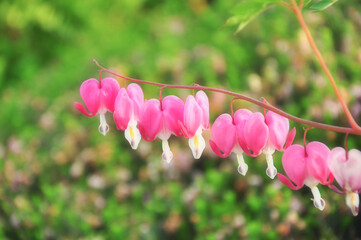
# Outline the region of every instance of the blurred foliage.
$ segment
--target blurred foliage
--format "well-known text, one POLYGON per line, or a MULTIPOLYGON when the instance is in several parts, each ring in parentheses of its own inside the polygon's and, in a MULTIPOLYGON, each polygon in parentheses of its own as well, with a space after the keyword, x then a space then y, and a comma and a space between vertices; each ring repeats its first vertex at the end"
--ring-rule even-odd
MULTIPOLYGON (((99 69, 91 62, 93 58, 114 71, 131 77, 158 82, 182 84, 198 84, 229 89, 257 98, 263 97, 290 113, 308 119, 346 127, 347 123, 338 103, 295 18, 290 11, 280 6, 273 6, 253 21, 237 35, 233 35, 234 29, 222 27, 237 1, 205 0, 172 1, 134 0, 105 1, 97 0, 81 1, 1 0, 0 5, 0 158, 0 239, 235 239, 246 237, 253 239, 273 239, 286 238, 351 239, 360 237, 360 217, 352 217, 344 202, 344 197, 334 193, 325 186, 320 189, 328 207, 322 213, 313 207, 309 189, 292 192, 277 180, 271 181, 266 177, 264 156, 254 159, 245 157, 250 167, 246 178, 237 173, 235 159, 218 159, 208 147, 200 160, 193 160, 186 140, 172 138, 170 143, 175 156, 174 163, 169 166, 163 165, 160 156, 160 142, 149 143, 141 142, 139 151, 132 151, 122 135, 112 123, 110 132, 105 138, 98 133, 98 119, 82 116, 73 106, 73 101, 80 101, 79 86, 86 79, 98 76, 99 69)), ((305 11, 305 18, 357 121, 361 123, 361 48, 359 42, 361 35, 361 7, 358 0, 338 1, 324 12, 305 11)), ((343 144, 344 135, 318 130, 310 130, 307 139, 323 141, 331 148, 343 144)), ((223 112, 229 112, 230 98, 210 93, 212 121, 223 112)), ((146 98, 157 97, 159 89, 144 85, 146 98)), ((349 136, 349 147, 361 149, 360 137, 349 136)), ((236 102, 235 107, 246 107, 254 111, 263 110, 244 102, 236 102)), ((184 99, 191 92, 166 90, 165 93, 176 93, 184 99)), ((301 143, 303 126, 292 123, 299 130, 296 142, 301 143)), ((283 173, 280 161, 281 153, 275 155, 276 167, 283 173)))

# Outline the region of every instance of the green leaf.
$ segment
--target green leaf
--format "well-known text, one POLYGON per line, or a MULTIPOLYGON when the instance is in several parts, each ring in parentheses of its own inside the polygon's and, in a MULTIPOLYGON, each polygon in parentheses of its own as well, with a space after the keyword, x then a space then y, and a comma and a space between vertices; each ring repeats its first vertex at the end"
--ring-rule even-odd
POLYGON ((313 10, 318 11, 322 11, 334 4, 334 3, 338 1, 339 0, 322 0, 310 6, 310 9, 313 10))
POLYGON ((243 0, 230 11, 235 15, 231 17, 230 17, 225 24, 225 26, 231 26, 238 25, 238 27, 236 33, 242 30, 248 23, 265 10, 272 5, 278 2, 281 2, 281 0, 243 0))
POLYGON ((305 0, 303 5, 303 9, 308 9, 312 4, 313 0, 305 0))

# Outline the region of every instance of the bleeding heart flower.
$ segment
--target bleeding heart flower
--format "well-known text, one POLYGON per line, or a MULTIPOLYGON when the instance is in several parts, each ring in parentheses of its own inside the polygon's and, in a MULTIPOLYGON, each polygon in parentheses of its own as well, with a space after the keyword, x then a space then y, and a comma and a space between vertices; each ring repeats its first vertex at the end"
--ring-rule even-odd
POLYGON ((268 140, 264 148, 263 147, 263 152, 266 156, 267 166, 266 174, 272 179, 277 175, 277 170, 274 166, 273 161, 273 154, 276 150, 283 151, 289 147, 292 143, 296 134, 296 130, 294 127, 289 133, 289 120, 282 116, 271 111, 268 111, 265 118, 265 122, 267 126, 269 131, 268 140))
POLYGON ((162 145, 163 151, 162 158, 168 162, 172 161, 173 155, 169 147, 168 140, 172 134, 179 136, 183 135, 180 127, 179 122, 183 120, 184 105, 183 101, 179 98, 175 96, 168 96, 163 99, 161 104, 158 99, 151 99, 144 102, 143 109, 139 123, 139 129, 142 137, 147 141, 153 141, 157 137, 162 140, 162 145))
POLYGON ((115 123, 118 129, 124 131, 125 129, 125 137, 128 141, 133 149, 137 149, 139 143, 141 139, 140 133, 137 127, 140 117, 144 101, 144 97, 143 92, 140 86, 136 83, 132 83, 128 85, 127 89, 121 88, 115 100, 113 117, 114 116, 115 123))
POLYGON ((183 135, 189 139, 188 143, 192 151, 192 153, 195 159, 199 159, 205 147, 205 141, 202 135, 203 131, 209 128, 209 103, 207 95, 202 91, 198 91, 195 97, 191 95, 187 97, 184 109, 183 123, 179 122, 183 132, 183 135))
POLYGON ((227 158, 232 151, 236 154, 238 163, 238 172, 243 175, 247 174, 248 166, 245 162, 243 156, 243 152, 251 156, 258 156, 265 145, 268 138, 268 130, 265 124, 263 115, 259 113, 253 113, 246 109, 239 109, 234 114, 234 119, 228 114, 223 114, 217 118, 213 125, 211 134, 213 140, 210 140, 210 145, 213 151, 222 158, 227 158))
POLYGON ((336 186, 331 186, 331 188, 340 193, 346 193, 346 204, 351 210, 354 216, 358 216, 359 206, 359 195, 358 195, 361 191, 361 151, 354 149, 350 150, 347 155, 345 149, 340 147, 336 147, 330 152, 328 159, 328 165, 330 170, 334 176, 336 180, 343 190, 344 191, 337 190, 336 186))
POLYGON ((99 132, 105 135, 109 131, 109 127, 107 123, 106 124, 105 114, 107 111, 114 112, 114 102, 120 88, 118 83, 115 79, 111 78, 105 78, 99 81, 93 78, 87 80, 83 82, 80 88, 80 94, 89 112, 85 108, 81 103, 75 102, 74 104, 77 109, 85 115, 89 117, 95 116, 96 114, 100 114, 100 119, 99 132))
POLYGON ((285 176, 281 174, 278 174, 278 178, 286 185, 292 189, 297 190, 301 188, 305 185, 311 189, 313 196, 313 200, 314 206, 320 210, 323 210, 325 206, 325 201, 321 197, 320 193, 317 187, 318 184, 328 185, 333 182, 333 176, 328 167, 327 161, 330 151, 326 145, 320 142, 313 141, 306 145, 306 149, 300 145, 292 145, 286 149, 283 155, 282 160, 283 167, 290 180, 285 176))
POLYGON ((237 125, 238 140, 242 148, 245 152, 247 154, 254 157, 260 155, 267 142, 268 138, 269 132, 268 128, 265 122, 264 116, 259 112, 253 113, 250 112, 249 116, 244 114, 240 115, 235 114, 235 122, 237 125), (243 116, 242 120, 239 116, 243 116))

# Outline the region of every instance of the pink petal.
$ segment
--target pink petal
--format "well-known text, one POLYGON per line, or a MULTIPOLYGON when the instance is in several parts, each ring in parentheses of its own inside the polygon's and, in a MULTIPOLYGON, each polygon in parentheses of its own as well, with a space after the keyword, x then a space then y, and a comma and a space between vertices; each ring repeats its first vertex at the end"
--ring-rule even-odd
POLYGON ((191 138, 192 136, 191 137, 189 133, 188 132, 188 131, 184 125, 181 121, 177 122, 179 123, 182 133, 185 138, 191 138))
POLYGON ((286 142, 289 130, 289 123, 288 119, 275 113, 271 111, 268 111, 265 118, 265 121, 269 129, 269 140, 272 144, 277 150, 281 151, 286 142))
POLYGON ((187 97, 184 109, 184 115, 183 122, 188 136, 193 137, 195 134, 198 128, 201 126, 203 118, 202 113, 203 115, 202 109, 198 104, 193 96, 191 96, 191 95, 187 97))
MULTIPOLYGON (((257 157, 258 155, 253 154, 248 148, 247 144, 245 142, 237 140, 239 145, 243 151, 245 153, 249 156, 253 157, 257 157)), ((238 140, 238 135, 237 138, 238 140)))
POLYGON ((254 155, 259 155, 266 144, 268 139, 269 133, 269 131, 267 125, 265 124, 263 115, 260 113, 254 113, 251 117, 246 123, 244 129, 243 134, 247 147, 252 151, 254 155))
POLYGON ((246 123, 247 121, 253 114, 250 110, 246 109, 238 109, 234 114, 234 123, 243 127, 246 123))
POLYGON ((335 147, 337 148, 332 149, 328 157, 328 166, 330 170, 334 176, 339 185, 344 189, 345 189, 346 185, 346 177, 344 174, 345 171, 344 168, 346 160, 346 153, 345 149, 340 147, 335 147))
POLYGON ((344 194, 344 191, 342 191, 334 185, 328 185, 329 187, 330 188, 337 193, 342 194, 344 194))
POLYGON ((354 192, 358 192, 361 188, 361 153, 358 149, 353 149, 348 152, 348 159, 345 163, 344 172, 345 177, 346 175, 346 181, 354 192))
POLYGON ((176 96, 170 95, 171 96, 166 96, 162 101, 162 107, 164 126, 167 130, 171 131, 174 135, 179 136, 183 135, 182 134, 181 128, 179 125, 179 121, 183 121, 184 108, 184 104, 182 100, 176 96))
POLYGON ((101 82, 102 104, 103 103, 105 108, 111 112, 115 111, 114 110, 114 103, 120 89, 119 83, 113 78, 103 78, 101 82))
POLYGON ((307 171, 304 146, 303 148, 301 145, 292 145, 288 148, 285 151, 282 158, 282 164, 285 171, 288 177, 298 186, 303 186, 304 182, 305 179, 307 175, 307 171))
MULTIPOLYGON (((212 127, 211 132, 212 139, 214 143, 214 144, 219 150, 223 152, 224 157, 229 156, 236 143, 236 128, 234 124, 233 125, 233 120, 231 116, 228 114, 221 114, 215 121, 212 127)), ((211 148, 214 150, 216 149, 211 148)))
POLYGON ((207 95, 202 91, 198 91, 195 98, 197 103, 198 103, 202 110, 202 124, 205 130, 209 128, 209 101, 207 95))
POLYGON ((132 100, 134 104, 134 116, 136 120, 139 120, 139 118, 141 114, 141 110, 144 103, 144 95, 142 89, 139 85, 135 83, 130 83, 127 88, 127 92, 129 96, 132 100))
POLYGON ((306 147, 307 157, 307 162, 308 174, 319 181, 320 183, 325 184, 328 182, 328 178, 330 177, 330 171, 328 167, 327 162, 328 156, 330 152, 329 148, 324 144, 320 142, 314 141, 309 143, 308 143, 306 147))
POLYGON ((159 100, 155 99, 150 99, 144 103, 142 112, 139 124, 139 130, 143 138, 147 141, 152 141, 158 134, 161 130, 163 122, 162 121, 162 113, 160 108, 160 104, 159 100))
POLYGON ((251 155, 253 154, 249 152, 247 146, 244 133, 244 129, 246 122, 250 119, 253 114, 252 112, 247 109, 238 109, 234 114, 233 118, 234 123, 236 126, 237 136, 237 140, 244 152, 249 155, 250 153, 251 155))
POLYGON ((80 112, 89 117, 91 117, 95 115, 96 114, 90 113, 88 112, 83 105, 77 102, 75 102, 74 105, 80 112))
POLYGON ((278 173, 278 177, 281 182, 293 190, 298 190, 303 187, 303 183, 302 185, 297 185, 295 186, 287 177, 282 174, 278 173))
POLYGON ((113 115, 117 128, 121 130, 125 130, 127 127, 131 117, 133 114, 133 102, 128 95, 126 90, 125 88, 121 88, 115 101, 115 107, 113 115))
POLYGON ((290 132, 288 136, 286 144, 283 150, 288 148, 293 142, 296 135, 296 128, 294 127, 290 132))
MULTIPOLYGON (((83 82, 80 88, 80 94, 86 106, 91 114, 93 115, 97 114, 98 111, 100 106, 100 86, 98 80, 97 80, 93 78, 87 80, 83 82)), ((85 114, 83 111, 78 108, 81 112, 85 114)))
POLYGON ((231 153, 231 152, 226 153, 222 153, 219 148, 214 141, 210 140, 209 141, 210 146, 214 153, 216 153, 219 157, 224 158, 228 157, 231 153))

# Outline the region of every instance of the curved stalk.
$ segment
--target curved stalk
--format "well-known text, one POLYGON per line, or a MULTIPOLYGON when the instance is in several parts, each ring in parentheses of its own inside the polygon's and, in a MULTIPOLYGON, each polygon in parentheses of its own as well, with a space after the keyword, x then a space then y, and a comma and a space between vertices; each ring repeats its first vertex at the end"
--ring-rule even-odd
POLYGON ((103 67, 95 60, 92 61, 105 72, 107 72, 113 75, 129 81, 134 82, 146 84, 156 86, 163 88, 182 89, 199 90, 215 92, 221 93, 241 99, 249 102, 274 112, 292 121, 312 127, 327 130, 343 133, 347 133, 357 135, 361 135, 361 129, 357 129, 330 125, 312 121, 302 119, 287 113, 275 107, 267 102, 260 101, 247 96, 230 91, 222 89, 197 85, 193 86, 181 85, 163 84, 126 77, 119 74, 113 72, 103 67))
MULTIPOLYGON (((356 130, 361 131, 361 127, 357 124, 352 115, 345 102, 330 71, 329 70, 321 54, 316 45, 314 40, 302 15, 301 9, 302 5, 298 6, 295 0, 291 0, 291 1, 293 8, 292 8, 302 28, 305 33, 310 45, 314 52, 319 62, 334 90, 338 99, 341 104, 344 111, 351 127, 356 130)), ((303 4, 303 1, 300 2, 303 4)))

